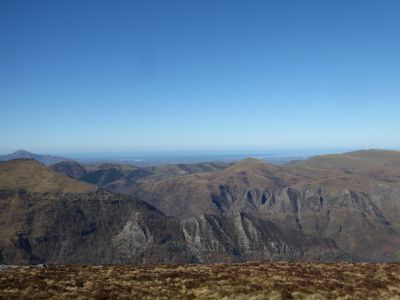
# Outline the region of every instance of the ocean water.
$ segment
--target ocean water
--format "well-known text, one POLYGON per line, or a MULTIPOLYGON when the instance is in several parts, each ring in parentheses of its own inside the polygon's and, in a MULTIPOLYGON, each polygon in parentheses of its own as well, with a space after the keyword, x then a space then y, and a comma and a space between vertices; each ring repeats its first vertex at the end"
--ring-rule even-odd
POLYGON ((315 155, 338 153, 349 151, 345 149, 326 149, 304 150, 294 150, 269 150, 262 151, 258 150, 238 151, 134 151, 112 152, 96 152, 74 153, 62 153, 63 156, 76 160, 82 163, 120 163, 131 164, 139 166, 151 166, 165 164, 194 163, 207 162, 233 162, 250 157, 266 161, 275 164, 281 164, 288 163, 292 161, 303 160, 315 155))

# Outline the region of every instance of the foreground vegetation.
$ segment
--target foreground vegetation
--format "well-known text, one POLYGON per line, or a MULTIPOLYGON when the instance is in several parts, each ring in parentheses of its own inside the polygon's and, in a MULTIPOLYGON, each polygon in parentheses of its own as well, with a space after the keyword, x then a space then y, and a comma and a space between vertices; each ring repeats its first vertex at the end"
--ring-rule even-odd
POLYGON ((188 265, 146 265, 137 267, 124 265, 118 266, 80 266, 74 265, 41 267, 33 266, 0 268, 0 299, 43 298, 90 298, 94 299, 121 298, 175 298, 187 299, 196 298, 219 299, 224 298, 247 299, 331 299, 335 298, 354 299, 400 299, 400 264, 307 263, 301 262, 255 262, 240 264, 188 265))

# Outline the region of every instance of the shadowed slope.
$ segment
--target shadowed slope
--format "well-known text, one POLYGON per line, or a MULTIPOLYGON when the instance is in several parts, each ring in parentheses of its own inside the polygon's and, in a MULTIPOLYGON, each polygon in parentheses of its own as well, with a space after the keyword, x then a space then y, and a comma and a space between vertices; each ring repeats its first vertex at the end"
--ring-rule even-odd
POLYGON ((49 166, 50 169, 54 171, 68 176, 77 179, 82 176, 86 174, 87 172, 83 166, 78 163, 74 161, 63 161, 49 166))
POLYGON ((159 211, 150 205, 131 197, 117 195, 104 191, 96 191, 96 187, 54 172, 45 166, 34 160, 16 160, 0 163, 0 264, 53 263, 80 263, 91 264, 114 263, 149 263, 192 262, 193 256, 186 245, 180 222, 166 217, 159 211))

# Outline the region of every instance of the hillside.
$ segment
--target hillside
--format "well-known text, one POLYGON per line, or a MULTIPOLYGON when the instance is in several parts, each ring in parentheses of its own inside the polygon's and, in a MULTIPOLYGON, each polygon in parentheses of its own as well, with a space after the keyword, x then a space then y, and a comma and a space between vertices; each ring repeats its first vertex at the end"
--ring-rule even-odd
POLYGON ((371 149, 369 150, 363 150, 346 153, 346 155, 360 158, 362 159, 371 161, 377 164, 380 164, 385 166, 400 167, 400 151, 387 150, 371 149))
POLYGON ((183 220, 167 217, 154 207, 133 197, 114 194, 102 190, 96 191, 95 187, 55 172, 35 160, 16 160, 1 163, 0 182, 0 263, 93 263, 97 264, 112 263, 149 263, 230 262, 260 259, 319 259, 334 260, 340 257, 347 258, 345 254, 339 251, 332 240, 316 237, 289 229, 283 231, 271 223, 244 213, 237 214, 233 217, 203 214, 195 218, 183 220))
POLYGON ((16 193, 2 191, 0 199, 0 264, 22 264, 43 263, 64 264, 68 263, 93 264, 128 263, 132 264, 153 263, 192 262, 193 256, 186 245, 179 222, 165 216, 157 210, 147 204, 132 198, 115 195, 102 191, 91 193, 58 195, 60 194, 16 193))
MULTIPOLYGON (((276 166, 253 159, 246 159, 222 170, 177 176, 156 177, 152 176, 142 178, 133 184, 118 191, 128 194, 136 195, 161 209, 165 214, 179 218, 191 228, 199 228, 188 232, 193 232, 191 239, 199 241, 206 239, 204 232, 212 232, 211 236, 229 236, 220 224, 228 223, 233 224, 227 232, 236 232, 241 237, 236 243, 252 245, 265 233, 258 224, 267 222, 277 230, 291 236, 290 230, 296 232, 334 241, 339 250, 346 252, 355 260, 378 261, 388 261, 397 260, 400 247, 400 167, 400 153, 395 151, 384 151, 370 150, 334 155, 328 155, 313 157, 307 160, 284 166, 276 166)), ((197 249, 208 250, 207 242, 197 242, 197 249)), ((261 241, 256 248, 265 243, 261 241)))
POLYGON ((0 264, 57 263, 80 263, 91 264, 114 263, 152 263, 191 262, 195 259, 186 244, 180 223, 172 218, 168 218, 155 208, 132 197, 117 195, 97 189, 93 186, 54 172, 35 160, 15 160, 0 163, 0 264))
POLYGON ((65 161, 50 165, 49 168, 54 171, 68 176, 77 179, 81 177, 87 173, 86 169, 83 166, 78 163, 74 161, 65 161))
POLYGON ((124 192, 132 187, 136 181, 142 178, 150 176, 158 178, 191 174, 210 172, 227 168, 230 164, 220 162, 216 162, 192 164, 170 164, 152 167, 138 167, 133 165, 127 164, 104 163, 100 164, 88 164, 82 165, 74 161, 64 161, 59 163, 51 165, 50 168, 54 171, 80 180, 88 183, 97 185, 99 187, 105 188, 115 192, 124 192))
POLYGON ((400 179, 400 154, 396 151, 370 150, 368 151, 359 151, 347 153, 340 155, 330 155, 316 156, 298 163, 293 166, 296 171, 301 172, 308 169, 319 170, 334 170, 344 172, 348 174, 354 174, 363 175, 378 179, 400 179))
POLYGON ((17 160, 12 160, 4 162, 0 162, 0 189, 9 190, 19 190, 23 189, 33 193, 47 193, 51 192, 74 193, 92 192, 96 190, 95 186, 67 177, 52 171, 44 165, 37 161, 32 159, 21 159, 17 160))
POLYGON ((149 261, 188 262, 240 262, 263 259, 306 260, 319 260, 328 261, 345 260, 379 262, 400 260, 400 168, 396 167, 400 159, 398 153, 372 150, 333 155, 316 156, 304 161, 278 166, 250 158, 229 165, 209 163, 189 165, 168 165, 154 168, 141 168, 129 165, 106 164, 81 166, 71 161, 50 167, 66 174, 72 170, 84 170, 85 174, 76 179, 55 172, 35 160, 18 160, 0 163, 0 187, 3 199, 0 220, 3 233, 1 251, 8 261, 38 261, 42 259, 59 262, 91 261, 140 263, 149 261), (39 247, 76 247, 81 244, 86 246, 75 254, 61 251, 55 259, 52 253, 39 247), (166 250, 162 236, 172 237, 171 243, 179 246, 166 250), (57 242, 52 243, 37 243, 41 239, 57 242), (20 254, 29 249, 30 256, 20 254), (109 190, 96 192, 98 187, 109 190), (149 254, 148 245, 155 254, 149 254), (136 199, 145 200, 149 205, 136 199))
POLYGON ((4 155, 0 155, 0 161, 5 161, 19 159, 34 159, 46 165, 49 165, 54 164, 60 162, 69 160, 68 158, 56 156, 48 155, 42 155, 29 152, 21 149, 14 152, 10 154, 4 155))

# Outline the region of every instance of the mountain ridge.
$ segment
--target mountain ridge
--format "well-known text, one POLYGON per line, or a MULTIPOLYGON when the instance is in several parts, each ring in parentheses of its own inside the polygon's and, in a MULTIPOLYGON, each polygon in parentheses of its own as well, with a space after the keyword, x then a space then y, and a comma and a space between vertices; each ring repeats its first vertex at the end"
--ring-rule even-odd
MULTIPOLYGON (((14 240, 13 245, 0 246, 0 252, 5 253, 8 261, 19 260, 28 262, 36 258, 25 253, 28 249, 35 249, 31 254, 40 257, 53 254, 35 246, 38 239, 46 238, 65 229, 67 235, 57 239, 56 248, 64 242, 74 248, 78 242, 87 243, 93 234, 99 252, 81 249, 77 257, 70 254, 53 259, 58 262, 88 261, 145 263, 150 261, 183 262, 236 262, 261 259, 308 260, 345 260, 378 262, 397 261, 400 256, 400 170, 397 166, 400 161, 400 152, 370 150, 330 155, 316 156, 306 160, 290 164, 277 166, 252 158, 245 159, 232 164, 213 164, 171 165, 147 168, 108 164, 81 166, 87 173, 75 179, 55 172, 68 173, 75 163, 67 162, 48 167, 36 161, 30 160, 0 162, 0 187, 4 214, 0 218, 0 224, 13 224, 11 236, 3 236, 7 240, 14 240), (171 244, 177 245, 178 252, 163 248, 161 240, 154 240, 154 236, 172 236, 171 244), (61 217, 71 223, 71 229, 60 227, 58 217, 44 220, 39 216, 43 213, 61 217), (158 225, 154 227, 149 211, 157 211, 158 225), (20 220, 22 207, 24 223, 10 223, 10 215, 20 220), (34 235, 38 228, 54 228, 54 232, 47 231, 38 236, 34 235), (17 227, 31 229, 19 240, 17 227), (82 184, 91 189, 72 193, 74 187, 82 184), (105 256, 104 261, 88 255, 92 253, 105 256), (112 225, 118 214, 125 216, 117 222, 118 226, 112 225), (81 180, 93 181, 91 186, 81 180), (33 205, 33 211, 25 205, 33 205), (114 251, 118 257, 111 256, 114 251)), ((3 227, 2 232, 8 232, 8 227, 3 227)))
POLYGON ((17 160, 12 160, 0 162, 0 189, 9 190, 26 190, 30 192, 37 192, 41 193, 52 192, 72 193, 91 192, 95 191, 97 188, 90 184, 73 179, 52 171, 43 164, 36 160, 32 159, 15 159, 17 160))
MULTIPOLYGON (((386 152, 368 151, 370 152, 354 152, 349 154, 317 156, 294 164, 276 166, 252 159, 247 159, 227 168, 213 172, 166 177, 167 178, 147 177, 141 178, 134 184, 118 190, 118 192, 135 195, 159 208, 166 214, 184 220, 198 217, 203 214, 219 216, 234 224, 235 215, 242 213, 258 220, 271 222, 282 230, 290 229, 317 237, 333 239, 341 250, 347 252, 356 260, 386 261, 397 260, 400 244, 400 229, 399 225, 400 205, 398 198, 400 194, 400 169, 395 166, 400 160, 400 152, 386 152)), ((209 222, 210 230, 217 230, 218 226, 209 222)))
POLYGON ((44 155, 32 153, 22 149, 19 149, 12 153, 4 155, 0 155, 0 161, 5 161, 17 159, 33 159, 37 160, 46 165, 49 165, 64 161, 68 161, 69 159, 64 157, 48 155, 44 155))
POLYGON ((88 264, 131 263, 135 264, 152 263, 233 262, 262 259, 306 259, 321 258, 333 260, 338 257, 345 257, 337 248, 334 242, 291 230, 281 230, 272 225, 251 215, 240 214, 233 217, 208 214, 195 219, 180 220, 176 218, 167 216, 153 206, 140 200, 135 196, 126 196, 112 193, 55 172, 35 160, 22 159, 0 163, 0 263, 10 264, 45 263, 83 263, 88 264), (71 184, 78 186, 82 184, 91 189, 71 192, 71 184), (310 244, 301 243, 302 240, 309 240, 310 244), (25 176, 21 176, 21 171, 25 171, 25 176), (47 186, 50 181, 54 186, 47 186))

